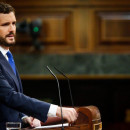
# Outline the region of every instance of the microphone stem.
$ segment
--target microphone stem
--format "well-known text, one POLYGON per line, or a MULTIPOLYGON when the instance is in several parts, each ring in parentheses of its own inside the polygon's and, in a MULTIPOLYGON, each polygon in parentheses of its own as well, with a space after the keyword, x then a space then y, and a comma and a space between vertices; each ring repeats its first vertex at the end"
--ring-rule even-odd
POLYGON ((64 126, 63 123, 64 123, 63 119, 62 106, 61 100, 60 87, 58 79, 55 74, 51 71, 51 70, 47 65, 47 68, 50 72, 55 78, 57 82, 58 86, 59 98, 60 102, 61 114, 62 124, 62 128, 60 129, 64 130, 64 126))
POLYGON ((67 78, 69 88, 71 100, 72 106, 74 109, 74 105, 72 95, 70 85, 69 79, 67 78))
POLYGON ((65 74, 55 67, 54 68, 67 79, 69 88, 70 95, 71 99, 72 106, 74 109, 74 104, 72 94, 70 84, 70 80, 69 79, 65 74))
MULTIPOLYGON (((60 91, 59 92, 59 97, 60 103, 61 113, 62 125, 62 130, 64 130, 64 128, 63 123, 64 123, 63 119, 62 106, 61 99, 61 95, 60 91)), ((57 77, 56 80, 58 85, 58 89, 60 90, 59 84, 57 77)))

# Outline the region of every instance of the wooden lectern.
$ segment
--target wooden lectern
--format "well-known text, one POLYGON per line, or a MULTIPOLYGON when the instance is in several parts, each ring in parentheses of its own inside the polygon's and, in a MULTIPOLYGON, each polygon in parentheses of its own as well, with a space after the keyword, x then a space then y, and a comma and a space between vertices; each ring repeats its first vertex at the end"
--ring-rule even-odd
MULTIPOLYGON (((64 130, 102 130, 102 127, 101 116, 98 108, 94 106, 84 106, 86 107, 82 107, 76 108, 76 109, 78 113, 79 114, 77 119, 75 123, 71 126, 64 127, 64 130)), ((56 117, 55 117, 50 118, 52 117, 48 118, 47 122, 41 124, 44 125, 51 125, 58 124, 60 123, 61 125, 61 119, 56 117)), ((59 127, 57 128, 41 128, 37 129, 39 128, 35 129, 36 130, 61 130, 61 126, 59 129, 59 127)), ((24 129, 22 130, 28 130, 28 128, 24 129)))

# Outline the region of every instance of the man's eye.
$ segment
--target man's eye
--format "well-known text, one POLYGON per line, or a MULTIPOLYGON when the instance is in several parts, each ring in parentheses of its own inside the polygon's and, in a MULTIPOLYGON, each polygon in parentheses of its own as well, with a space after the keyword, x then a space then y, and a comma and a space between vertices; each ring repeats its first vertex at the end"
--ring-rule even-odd
POLYGON ((13 25, 16 25, 16 22, 13 22, 13 25))
POLYGON ((6 23, 4 24, 1 25, 3 26, 8 26, 10 24, 6 23))

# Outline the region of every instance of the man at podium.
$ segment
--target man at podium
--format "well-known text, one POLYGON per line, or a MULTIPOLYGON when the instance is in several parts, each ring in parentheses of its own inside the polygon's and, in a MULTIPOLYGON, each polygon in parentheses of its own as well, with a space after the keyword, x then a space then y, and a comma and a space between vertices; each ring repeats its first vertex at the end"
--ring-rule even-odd
POLYGON ((15 44, 16 26, 15 10, 14 9, 11 5, 1 2, 0 3, 0 130, 5 130, 5 126, 6 122, 17 122, 28 123, 29 125, 33 127, 40 126, 40 121, 45 122, 49 116, 56 116, 60 117, 63 113, 63 118, 67 120, 67 121, 71 123, 75 121, 77 118, 77 112, 72 108, 67 108, 63 107, 62 109, 62 113, 61 115, 61 109, 59 106, 55 105, 35 99, 27 96, 23 94, 22 86, 20 78, 16 67, 13 58, 12 54, 9 49, 9 48, 15 44))

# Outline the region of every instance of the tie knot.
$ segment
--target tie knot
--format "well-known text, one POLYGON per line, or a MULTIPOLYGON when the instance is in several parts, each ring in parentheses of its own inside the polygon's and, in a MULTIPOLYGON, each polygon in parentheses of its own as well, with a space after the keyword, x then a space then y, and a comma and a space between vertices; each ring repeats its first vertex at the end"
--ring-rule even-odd
POLYGON ((10 51, 9 51, 5 54, 7 54, 8 58, 13 58, 13 57, 10 51))

